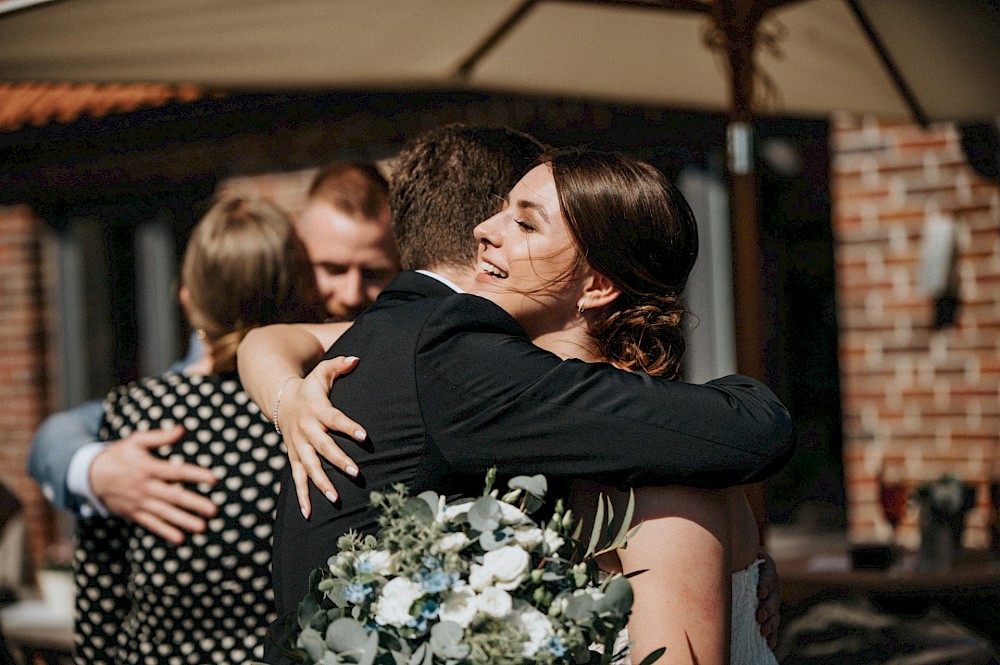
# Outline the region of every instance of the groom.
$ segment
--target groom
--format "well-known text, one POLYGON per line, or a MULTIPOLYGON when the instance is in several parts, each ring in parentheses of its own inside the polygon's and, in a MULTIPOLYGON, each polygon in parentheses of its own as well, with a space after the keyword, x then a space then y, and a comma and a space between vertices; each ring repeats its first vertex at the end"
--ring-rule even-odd
MULTIPOLYGON (((378 517, 369 504, 370 491, 403 481, 415 492, 430 488, 449 493, 479 492, 486 469, 497 465, 502 475, 543 473, 556 480, 583 477, 618 485, 681 484, 708 487, 734 486, 764 479, 783 465, 792 452, 792 431, 787 411, 768 388, 746 377, 727 377, 702 386, 664 381, 602 365, 563 360, 532 345, 516 322, 491 302, 470 296, 444 299, 474 275, 473 224, 496 213, 497 202, 532 164, 542 149, 532 138, 501 129, 450 126, 430 131, 400 156, 392 184, 394 222, 404 268, 427 270, 402 273, 326 354, 360 356, 358 368, 335 384, 330 396, 335 405, 367 428, 369 439, 361 445, 335 433, 336 442, 362 469, 354 480, 323 464, 327 474, 335 476, 341 502, 332 505, 310 486, 313 513, 308 520, 299 511, 289 465, 283 474, 274 540, 273 577, 278 614, 290 617, 307 591, 309 574, 333 553, 339 536, 349 530, 372 531, 378 517)), ((271 643, 264 658, 271 663, 285 662, 271 643)), ((268 366, 281 375, 294 374, 277 359, 268 366)), ((279 618, 273 636, 283 629, 279 618)))

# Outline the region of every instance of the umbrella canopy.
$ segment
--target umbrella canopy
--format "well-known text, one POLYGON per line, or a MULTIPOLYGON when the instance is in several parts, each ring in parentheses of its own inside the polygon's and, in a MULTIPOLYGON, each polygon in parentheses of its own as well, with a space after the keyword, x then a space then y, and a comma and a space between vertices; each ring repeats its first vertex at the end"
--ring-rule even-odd
POLYGON ((756 36, 756 80, 760 112, 816 117, 840 110, 913 118, 924 123, 937 120, 985 120, 1000 112, 1000 8, 991 0, 469 0, 298 0, 286 2, 238 0, 0 0, 0 80, 193 82, 224 89, 431 89, 454 88, 571 95, 697 110, 731 110, 733 101, 724 37, 714 25, 739 14, 750 18, 735 27, 756 36))
POLYGON ((127 0, 0 0, 0 80, 194 83, 222 89, 429 90, 453 89, 556 94, 694 110, 727 111, 731 114, 730 157, 738 369, 762 379, 761 294, 756 191, 751 166, 753 112, 819 117, 840 110, 914 119, 925 124, 934 120, 984 121, 1000 113, 1000 9, 995 0, 381 0, 127 0))

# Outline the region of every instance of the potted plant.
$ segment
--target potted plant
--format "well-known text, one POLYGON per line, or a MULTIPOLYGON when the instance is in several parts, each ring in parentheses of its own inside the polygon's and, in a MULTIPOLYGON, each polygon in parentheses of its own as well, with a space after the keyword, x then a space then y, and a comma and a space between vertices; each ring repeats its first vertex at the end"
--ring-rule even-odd
POLYGON ((976 487, 959 479, 952 474, 946 474, 937 479, 925 482, 916 489, 913 495, 914 501, 920 506, 920 526, 921 540, 918 561, 919 569, 926 572, 941 572, 949 570, 954 562, 955 555, 960 548, 965 516, 975 503, 976 487))

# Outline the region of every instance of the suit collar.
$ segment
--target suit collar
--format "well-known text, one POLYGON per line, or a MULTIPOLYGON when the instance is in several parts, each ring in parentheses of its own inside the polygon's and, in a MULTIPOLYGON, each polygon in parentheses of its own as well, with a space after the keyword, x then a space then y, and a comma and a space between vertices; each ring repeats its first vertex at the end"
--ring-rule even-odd
POLYGON ((452 295, 456 292, 440 281, 429 276, 411 271, 403 271, 395 277, 379 296, 377 300, 396 300, 400 299, 407 300, 412 300, 425 297, 440 297, 452 295))

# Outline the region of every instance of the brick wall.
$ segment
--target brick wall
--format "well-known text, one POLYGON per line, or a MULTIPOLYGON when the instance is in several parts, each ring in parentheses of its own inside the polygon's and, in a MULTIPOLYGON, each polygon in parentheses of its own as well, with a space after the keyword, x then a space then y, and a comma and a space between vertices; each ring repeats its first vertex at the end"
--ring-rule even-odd
POLYGON ((46 545, 50 542, 53 522, 52 510, 26 472, 28 445, 33 432, 46 412, 44 334, 41 257, 43 224, 35 218, 26 206, 0 207, 0 350, 0 480, 18 496, 25 508, 32 556, 37 565, 44 558, 46 545))
MULTIPOLYGON (((850 537, 856 541, 887 538, 889 531, 878 501, 878 478, 883 467, 900 474, 910 487, 949 472, 978 485, 977 506, 968 516, 965 545, 979 547, 986 544, 987 496, 985 487, 991 475, 1000 476, 1000 242, 1000 192, 996 183, 981 178, 967 164, 956 127, 947 124, 928 128, 839 115, 831 126, 831 171, 844 424, 845 466, 850 537), (939 214, 952 218, 957 228, 956 278, 959 301, 955 326, 934 328, 934 301, 919 289, 920 254, 926 219, 939 214)), ((916 510, 910 506, 897 535, 903 543, 914 547, 919 539, 916 510)))

